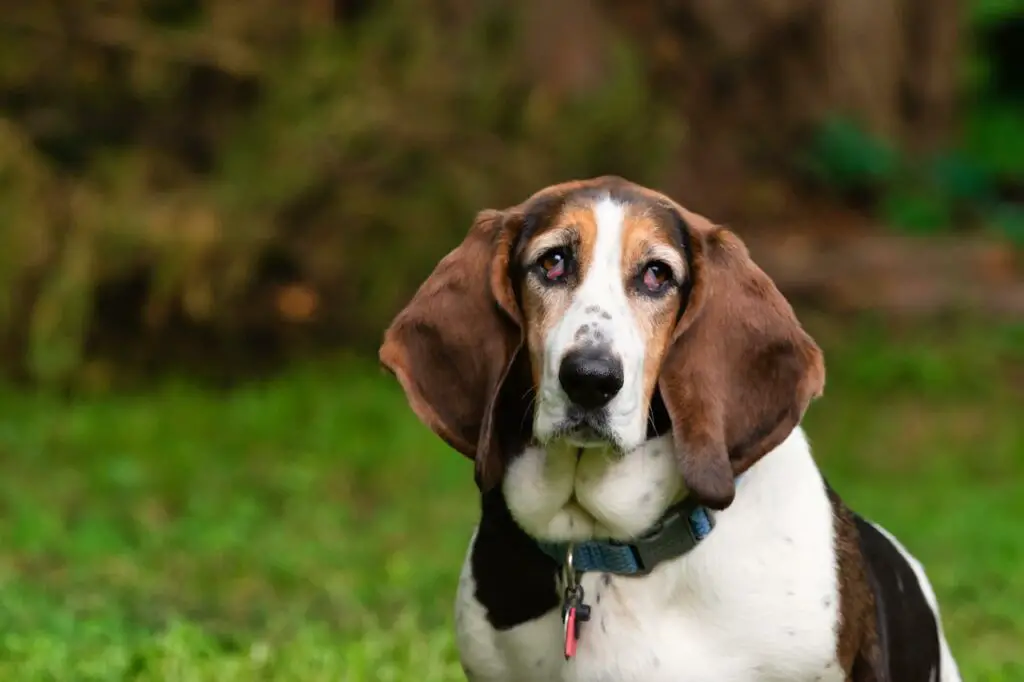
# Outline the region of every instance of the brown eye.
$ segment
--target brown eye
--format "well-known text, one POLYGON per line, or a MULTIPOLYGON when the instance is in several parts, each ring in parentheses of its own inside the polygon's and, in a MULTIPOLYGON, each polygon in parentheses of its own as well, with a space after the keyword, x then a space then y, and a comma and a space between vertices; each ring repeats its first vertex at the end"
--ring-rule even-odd
POLYGON ((659 261, 655 261, 648 264, 644 270, 642 276, 642 281, 645 288, 651 293, 660 293, 672 280, 672 272, 668 265, 659 261))
POLYGON ((553 283, 562 281, 568 273, 569 267, 569 255, 565 249, 561 248, 555 248, 544 253, 537 262, 542 274, 546 280, 553 283))

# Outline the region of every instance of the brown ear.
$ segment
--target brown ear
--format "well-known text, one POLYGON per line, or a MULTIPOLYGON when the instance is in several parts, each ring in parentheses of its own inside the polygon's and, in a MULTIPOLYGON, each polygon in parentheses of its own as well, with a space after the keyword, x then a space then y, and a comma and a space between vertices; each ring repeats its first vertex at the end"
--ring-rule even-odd
POLYGON ((739 237, 678 206, 691 256, 690 291, 688 305, 677 325, 659 377, 659 389, 672 422, 674 441, 683 477, 689 491, 708 506, 722 510, 730 504, 735 494, 734 478, 780 444, 798 424, 811 400, 823 392, 825 372, 820 348, 802 328, 791 307, 766 274, 754 264, 739 237))
POLYGON ((490 210, 479 213, 465 240, 438 265, 386 331, 379 355, 382 365, 397 377, 416 416, 454 449, 476 461, 478 475, 490 486, 500 474, 493 462, 501 458, 498 434, 493 427, 493 417, 500 390, 522 343, 520 319, 507 274, 511 238, 502 212, 490 210))

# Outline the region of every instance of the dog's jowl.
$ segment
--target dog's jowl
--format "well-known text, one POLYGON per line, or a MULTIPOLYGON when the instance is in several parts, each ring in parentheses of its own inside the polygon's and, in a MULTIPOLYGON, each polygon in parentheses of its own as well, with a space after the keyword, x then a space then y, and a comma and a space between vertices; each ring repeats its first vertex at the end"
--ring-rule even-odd
POLYGON ((937 601, 921 566, 892 535, 848 510, 818 470, 800 423, 809 404, 822 393, 825 381, 823 354, 769 278, 753 263, 739 238, 660 194, 613 176, 547 187, 514 208, 481 211, 461 245, 444 258, 386 332, 380 360, 399 379, 414 413, 453 448, 473 460, 482 509, 456 590, 456 636, 463 668, 472 682, 956 682, 960 677, 942 631, 937 601))

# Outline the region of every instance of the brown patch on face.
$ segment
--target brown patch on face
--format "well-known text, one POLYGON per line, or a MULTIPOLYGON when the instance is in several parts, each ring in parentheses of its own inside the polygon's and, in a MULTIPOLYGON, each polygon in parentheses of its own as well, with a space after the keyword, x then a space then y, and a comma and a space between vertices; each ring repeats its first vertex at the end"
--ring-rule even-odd
POLYGON ((625 280, 623 284, 630 301, 630 307, 645 339, 645 355, 643 385, 645 403, 649 404, 660 372, 661 364, 670 342, 681 296, 680 286, 687 275, 685 271, 685 256, 673 240, 671 230, 664 216, 646 206, 630 206, 626 214, 623 234, 621 267, 625 280), (665 295, 653 296, 643 290, 643 271, 653 261, 662 262, 672 268, 674 285, 667 289, 665 295))
POLYGON ((592 207, 588 205, 576 205, 569 203, 554 215, 547 224, 540 227, 520 249, 525 258, 523 264, 524 279, 521 285, 525 333, 534 389, 539 388, 543 367, 545 342, 552 326, 562 317, 572 302, 572 293, 583 279, 591 262, 597 237, 597 227, 592 207), (553 247, 565 248, 572 262, 572 274, 564 283, 555 285, 545 283, 534 265, 538 257, 553 247))

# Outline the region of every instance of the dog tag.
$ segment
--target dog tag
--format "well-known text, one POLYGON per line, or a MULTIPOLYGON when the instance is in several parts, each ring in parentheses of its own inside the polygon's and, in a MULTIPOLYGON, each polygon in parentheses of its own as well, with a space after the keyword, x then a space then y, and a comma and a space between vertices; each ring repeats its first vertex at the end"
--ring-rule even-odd
POLYGON ((566 660, 575 656, 582 623, 588 621, 590 617, 590 607, 583 602, 583 590, 581 585, 577 584, 566 589, 563 611, 564 639, 564 656, 566 660))
POLYGON ((570 606, 565 610, 564 623, 565 642, 564 643, 564 656, 566 661, 575 656, 576 652, 578 638, 577 633, 576 606, 570 606))
POLYGON ((579 580, 580 575, 573 566, 573 546, 570 542, 567 548, 564 569, 565 589, 563 600, 562 616, 564 629, 564 656, 567 661, 576 655, 577 644, 580 634, 580 625, 590 619, 590 607, 583 602, 584 596, 583 588, 579 580))

